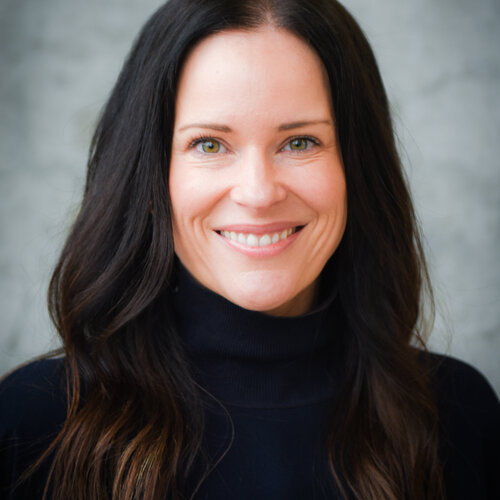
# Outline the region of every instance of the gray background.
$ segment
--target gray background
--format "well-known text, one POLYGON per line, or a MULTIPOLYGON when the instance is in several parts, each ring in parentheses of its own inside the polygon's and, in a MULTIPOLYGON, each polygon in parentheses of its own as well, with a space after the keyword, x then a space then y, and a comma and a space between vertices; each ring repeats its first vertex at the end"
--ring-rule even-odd
MULTIPOLYGON (((498 263, 500 238, 500 55, 500 3, 496 0, 383 0, 354 0, 345 2, 365 30, 375 50, 393 108, 403 160, 408 173, 426 239, 426 248, 440 312, 431 339, 431 348, 468 360, 485 374, 500 393, 500 267, 498 263)), ((0 373, 58 344, 45 310, 45 292, 52 267, 80 200, 88 145, 98 111, 104 103, 132 41, 144 21, 161 2, 156 0, 0 0, 0 373)))

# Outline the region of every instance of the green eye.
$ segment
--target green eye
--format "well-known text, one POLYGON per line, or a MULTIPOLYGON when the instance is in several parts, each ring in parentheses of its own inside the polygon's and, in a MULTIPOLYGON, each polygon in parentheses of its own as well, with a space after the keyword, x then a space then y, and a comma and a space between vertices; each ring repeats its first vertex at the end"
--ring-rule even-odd
POLYGON ((215 140, 206 140, 200 143, 202 151, 205 153, 217 153, 221 150, 221 146, 219 142, 215 140))
POLYGON ((301 136, 289 139, 285 146, 282 149, 282 151, 290 151, 299 153, 300 152, 308 152, 316 146, 320 146, 320 142, 316 138, 308 136, 301 136))
POLYGON ((298 151, 307 149, 309 140, 305 138, 297 138, 290 141, 289 146, 290 144, 290 149, 293 150, 298 151))
POLYGON ((195 139, 190 143, 189 148, 194 150, 201 154, 207 154, 212 155, 219 154, 223 154, 228 152, 227 148, 218 140, 211 137, 200 137, 195 139))

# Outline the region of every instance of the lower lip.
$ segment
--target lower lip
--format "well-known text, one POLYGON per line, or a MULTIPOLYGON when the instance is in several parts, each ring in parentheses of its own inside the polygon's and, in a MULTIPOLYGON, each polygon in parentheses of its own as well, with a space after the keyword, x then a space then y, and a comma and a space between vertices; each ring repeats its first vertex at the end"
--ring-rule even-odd
POLYGON ((216 233, 223 241, 226 245, 244 255, 251 257, 260 258, 271 257, 281 253, 297 239, 302 229, 284 239, 272 244, 262 247, 251 247, 229 239, 217 233, 216 233))

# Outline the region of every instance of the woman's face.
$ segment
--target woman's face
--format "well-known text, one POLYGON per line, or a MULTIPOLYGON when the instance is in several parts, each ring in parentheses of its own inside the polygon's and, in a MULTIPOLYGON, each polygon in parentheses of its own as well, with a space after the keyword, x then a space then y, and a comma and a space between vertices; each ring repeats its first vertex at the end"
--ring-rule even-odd
POLYGON ((274 315, 298 315, 307 311, 313 303, 319 274, 339 244, 345 228, 347 212, 345 179, 333 121, 326 73, 316 53, 300 39, 286 31, 267 27, 253 31, 229 31, 211 36, 197 45, 186 60, 179 80, 170 170, 169 184, 173 213, 173 228, 176 254, 191 274, 203 285, 241 307, 274 315))

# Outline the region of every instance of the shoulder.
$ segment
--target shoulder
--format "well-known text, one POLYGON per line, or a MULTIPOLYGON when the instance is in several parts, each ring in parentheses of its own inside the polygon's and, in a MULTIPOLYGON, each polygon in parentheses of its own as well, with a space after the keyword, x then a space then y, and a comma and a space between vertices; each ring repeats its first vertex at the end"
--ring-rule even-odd
POLYGON ((450 498, 475 498, 479 499, 500 498, 499 483, 496 477, 500 464, 500 403, 495 392, 483 374, 469 364, 451 357, 428 353, 426 354, 432 374, 432 384, 436 399, 439 415, 440 451, 444 465, 445 478, 450 498))
POLYGON ((35 361, 25 365, 8 374, 0 383, 0 438, 13 432, 17 435, 39 435, 44 431, 51 433, 55 426, 63 422, 65 417, 66 407, 64 371, 64 358, 54 358, 35 361))
POLYGON ((500 419, 500 405, 497 395, 484 375, 478 370, 466 362, 447 356, 431 353, 425 354, 432 372, 431 378, 439 407, 441 411, 457 411, 474 416, 482 420, 487 420, 491 417, 500 419))
POLYGON ((0 497, 12 499, 16 498, 41 498, 52 459, 45 459, 38 469, 32 473, 26 481, 18 482, 21 476, 44 453, 63 425, 66 416, 65 377, 64 358, 36 360, 9 373, 0 383, 0 497))
POLYGON ((500 403, 496 394, 488 381, 482 373, 467 363, 451 357, 431 353, 427 353, 431 374, 432 387, 434 392, 439 413, 442 441, 457 449, 476 449, 480 446, 490 449, 493 444, 500 449, 500 403))

